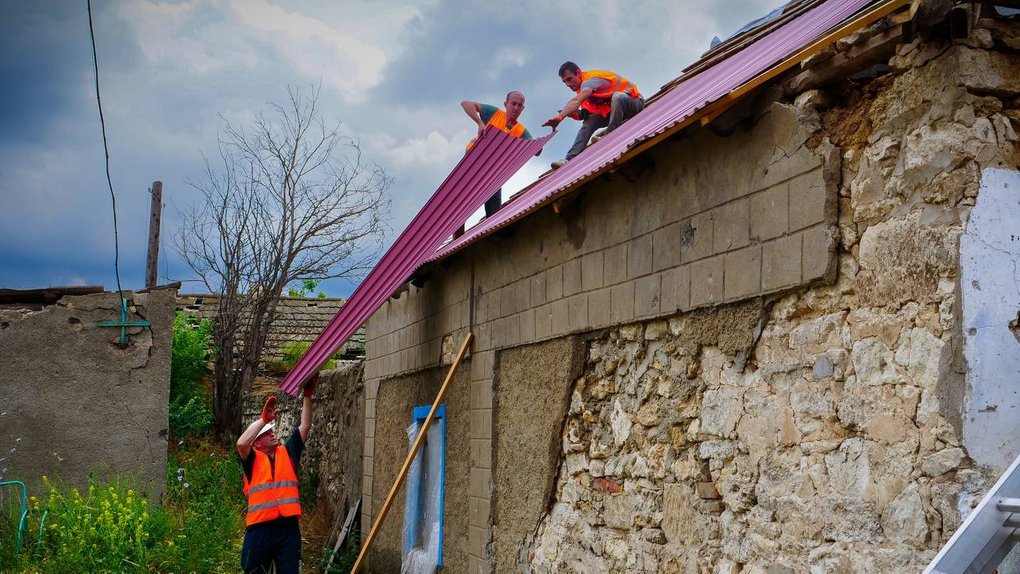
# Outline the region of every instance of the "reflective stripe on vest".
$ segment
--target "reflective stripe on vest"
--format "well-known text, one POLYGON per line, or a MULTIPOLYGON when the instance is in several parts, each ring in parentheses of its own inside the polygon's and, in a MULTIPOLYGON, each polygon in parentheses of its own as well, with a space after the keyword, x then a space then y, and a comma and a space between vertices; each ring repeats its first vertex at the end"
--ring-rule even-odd
MULTIPOLYGON (((489 121, 486 126, 492 125, 514 137, 521 138, 526 128, 519 122, 516 123, 513 128, 507 128, 507 114, 502 110, 497 110, 489 121)), ((466 150, 470 150, 474 145, 478 138, 474 137, 466 146, 466 150)))
POLYGON ((298 487, 298 482, 294 468, 286 448, 281 446, 276 449, 275 466, 266 454, 256 449, 251 482, 244 476, 244 491, 248 498, 246 525, 251 525, 281 517, 301 515, 298 487))
POLYGON ((581 103, 581 107, 596 115, 608 116, 611 111, 611 97, 616 92, 623 92, 634 98, 642 97, 636 86, 625 78, 608 70, 590 70, 581 72, 581 83, 593 79, 601 79, 609 81, 608 85, 592 92, 591 96, 581 103))

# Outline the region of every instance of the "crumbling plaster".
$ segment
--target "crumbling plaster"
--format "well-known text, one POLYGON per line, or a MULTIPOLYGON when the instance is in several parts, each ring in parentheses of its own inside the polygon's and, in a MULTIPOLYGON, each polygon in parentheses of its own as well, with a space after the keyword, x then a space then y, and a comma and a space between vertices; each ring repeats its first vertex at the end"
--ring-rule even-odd
POLYGON ((99 322, 120 320, 119 293, 63 297, 54 305, 35 307, 11 305, 0 309, 0 453, 0 478, 23 480, 35 495, 43 490, 42 476, 82 486, 89 476, 133 475, 156 501, 165 492, 170 368, 175 290, 171 288, 124 294, 130 301, 128 320, 150 320, 152 326, 127 328, 128 346, 119 346, 120 328, 100 327, 99 322))

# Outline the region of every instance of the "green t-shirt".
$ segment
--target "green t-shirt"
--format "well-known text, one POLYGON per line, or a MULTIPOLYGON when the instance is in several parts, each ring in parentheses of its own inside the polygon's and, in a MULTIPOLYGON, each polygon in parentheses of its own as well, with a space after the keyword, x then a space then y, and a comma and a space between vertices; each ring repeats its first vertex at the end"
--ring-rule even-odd
MULTIPOLYGON (((486 104, 481 104, 481 108, 479 114, 483 122, 487 125, 488 123, 499 109, 498 107, 486 104)), ((526 140, 532 140, 533 138, 526 128, 521 137, 526 140)))

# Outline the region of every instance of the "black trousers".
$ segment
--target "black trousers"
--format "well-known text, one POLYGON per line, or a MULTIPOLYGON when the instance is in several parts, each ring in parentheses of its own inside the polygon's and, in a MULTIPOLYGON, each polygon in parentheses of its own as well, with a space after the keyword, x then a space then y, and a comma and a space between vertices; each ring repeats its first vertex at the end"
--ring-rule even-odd
POLYGON ((286 517, 262 523, 257 523, 246 528, 241 556, 241 566, 245 574, 268 574, 275 562, 276 574, 298 574, 300 565, 301 537, 298 518, 286 517))

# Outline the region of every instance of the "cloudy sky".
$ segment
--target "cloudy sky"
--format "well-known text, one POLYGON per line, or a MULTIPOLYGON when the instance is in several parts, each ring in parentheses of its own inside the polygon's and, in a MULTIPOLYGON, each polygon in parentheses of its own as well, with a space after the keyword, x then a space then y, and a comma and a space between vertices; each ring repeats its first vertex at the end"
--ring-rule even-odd
MULTIPOLYGON (((475 128, 458 106, 463 99, 500 104, 508 89, 524 90, 528 104, 520 120, 537 136, 549 132, 539 125, 571 96, 555 74, 561 62, 572 59, 583 67, 612 69, 630 78, 648 97, 706 51, 713 36, 726 37, 746 23, 783 4, 785 0, 591 0, 582 3, 559 0, 516 0, 512 2, 357 0, 95 0, 92 6, 119 227, 121 281, 125 289, 143 287, 151 181, 164 181, 163 245, 159 270, 160 282, 185 281, 182 292, 202 291, 173 249, 170 237, 199 196, 187 183, 203 180, 204 156, 215 157, 224 119, 241 126, 270 103, 286 101, 288 85, 305 89, 321 83, 320 105, 327 119, 341 122, 344 133, 359 139, 365 160, 381 165, 392 179, 391 239, 399 233, 456 164, 475 128)), ((115 290, 112 208, 106 180, 85 0, 0 1, 0 244, 0 288, 24 289, 61 285, 100 284, 115 290)), ((542 154, 518 173, 503 192, 525 186, 568 149, 578 124, 568 121, 542 154)), ((324 288, 330 296, 348 296, 350 285, 332 281, 324 288)))

